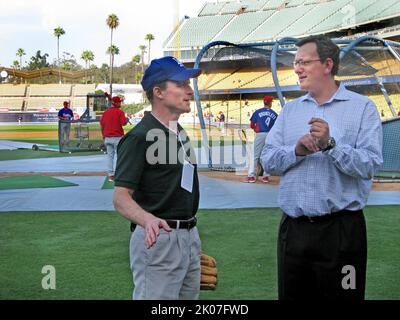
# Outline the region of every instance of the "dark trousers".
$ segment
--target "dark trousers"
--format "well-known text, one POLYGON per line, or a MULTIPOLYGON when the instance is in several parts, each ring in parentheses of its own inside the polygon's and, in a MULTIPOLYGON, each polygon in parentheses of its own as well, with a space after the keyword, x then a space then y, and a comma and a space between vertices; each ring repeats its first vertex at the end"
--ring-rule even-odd
POLYGON ((278 248, 278 287, 280 300, 363 300, 365 291, 366 268, 367 258, 367 243, 365 219, 362 211, 348 211, 344 210, 327 216, 311 219, 305 217, 291 218, 284 213, 279 227, 278 248))

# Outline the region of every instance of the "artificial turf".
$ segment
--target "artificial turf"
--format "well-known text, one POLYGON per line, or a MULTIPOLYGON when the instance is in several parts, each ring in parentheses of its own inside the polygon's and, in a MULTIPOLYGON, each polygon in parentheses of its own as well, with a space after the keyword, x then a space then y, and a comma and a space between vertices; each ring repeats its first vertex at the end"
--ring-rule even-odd
POLYGON ((48 176, 35 175, 33 176, 20 176, 4 177, 0 177, 0 190, 18 189, 37 188, 51 188, 60 187, 77 186, 77 184, 66 181, 56 178, 48 176))
POLYGON ((114 187, 114 183, 113 181, 109 181, 108 178, 108 176, 106 176, 104 180, 104 182, 102 186, 102 189, 113 189, 114 187))
MULTIPOLYGON (((50 212, 0 213, 0 299, 130 299, 133 287, 129 264, 128 249, 130 232, 129 223, 114 212, 50 212), (48 264, 56 268, 56 290, 44 290, 41 285, 43 277, 42 268, 48 264)), ((219 283, 216 291, 201 291, 200 299, 277 299, 276 270, 276 239, 280 214, 278 209, 233 209, 231 210, 200 210, 198 224, 204 252, 216 258, 219 272, 219 283)), ((368 233, 368 261, 366 299, 400 299, 400 226, 399 206, 370 206, 365 209, 368 233)))

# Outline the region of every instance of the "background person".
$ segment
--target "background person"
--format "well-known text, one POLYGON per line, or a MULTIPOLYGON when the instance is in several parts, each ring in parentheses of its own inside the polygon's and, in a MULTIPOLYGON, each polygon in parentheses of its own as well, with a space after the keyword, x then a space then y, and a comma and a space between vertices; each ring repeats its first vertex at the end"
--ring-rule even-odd
POLYGON ((279 299, 312 301, 324 299, 364 300, 367 259, 367 238, 363 209, 367 203, 373 176, 383 162, 382 155, 382 128, 378 110, 372 101, 368 98, 346 89, 343 84, 335 81, 334 76, 338 73, 339 61, 339 48, 327 36, 312 36, 297 42, 298 50, 295 56, 294 67, 301 87, 307 94, 286 104, 266 140, 266 144, 261 157, 265 167, 269 172, 281 175, 278 203, 283 212, 278 235, 278 277, 279 299))
MULTIPOLYGON (((256 175, 257 168, 259 163, 262 150, 264 146, 266 137, 273 126, 278 116, 276 112, 272 110, 272 106, 273 96, 264 96, 263 101, 264 107, 259 109, 254 112, 250 119, 250 126, 256 133, 254 142, 253 147, 253 157, 252 161, 249 166, 248 175, 242 182, 252 183, 256 182, 256 175)), ((263 175, 261 179, 262 182, 267 183, 269 182, 269 173, 263 168, 263 175)))
POLYGON ((172 56, 153 60, 146 70, 141 83, 152 106, 151 112, 146 112, 141 122, 122 139, 118 148, 118 159, 115 180, 114 205, 117 211, 134 225, 130 243, 130 260, 135 286, 133 299, 198 299, 200 287, 200 265, 201 245, 195 218, 199 203, 199 185, 194 152, 186 132, 177 122, 181 114, 190 112, 190 102, 193 98, 193 91, 190 85, 190 79, 200 75, 201 69, 186 69, 183 64, 172 56))
POLYGON ((105 111, 100 119, 100 123, 103 137, 107 152, 107 163, 108 177, 109 181, 114 181, 115 168, 116 164, 117 156, 117 147, 119 142, 124 135, 124 131, 123 127, 128 123, 128 119, 125 116, 124 112, 120 109, 122 101, 120 97, 116 96, 111 99, 112 106, 105 111))
POLYGON ((68 121, 68 122, 59 122, 61 142, 62 147, 63 146, 69 146, 69 140, 70 134, 71 122, 73 119, 73 113, 71 109, 69 107, 69 102, 64 100, 63 104, 63 108, 59 110, 58 115, 59 120, 68 121))
POLYGON ((225 116, 223 112, 224 111, 220 111, 218 115, 219 127, 220 128, 222 133, 225 134, 225 116))

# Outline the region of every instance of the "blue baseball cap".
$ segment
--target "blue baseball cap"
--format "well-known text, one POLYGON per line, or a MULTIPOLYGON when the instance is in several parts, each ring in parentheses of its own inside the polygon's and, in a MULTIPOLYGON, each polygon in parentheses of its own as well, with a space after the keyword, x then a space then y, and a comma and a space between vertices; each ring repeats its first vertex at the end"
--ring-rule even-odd
POLYGON ((184 81, 189 79, 198 77, 201 73, 201 69, 194 69, 196 68, 189 69, 184 66, 180 61, 173 57, 168 56, 158 59, 152 60, 149 66, 146 70, 142 79, 141 84, 144 90, 146 91, 154 85, 162 82, 167 80, 180 81, 184 81))

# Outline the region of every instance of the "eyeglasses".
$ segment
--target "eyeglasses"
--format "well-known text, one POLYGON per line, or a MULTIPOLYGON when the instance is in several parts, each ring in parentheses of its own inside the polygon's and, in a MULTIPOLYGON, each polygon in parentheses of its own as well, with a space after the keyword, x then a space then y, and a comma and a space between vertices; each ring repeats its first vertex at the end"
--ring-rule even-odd
POLYGON ((313 62, 317 61, 321 61, 321 59, 317 59, 313 60, 303 60, 293 61, 293 65, 294 67, 298 66, 303 67, 310 65, 313 62))

